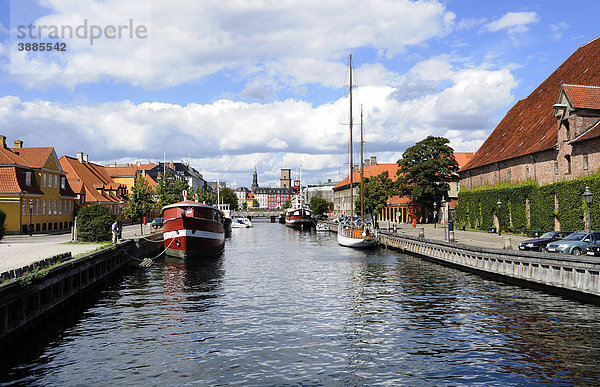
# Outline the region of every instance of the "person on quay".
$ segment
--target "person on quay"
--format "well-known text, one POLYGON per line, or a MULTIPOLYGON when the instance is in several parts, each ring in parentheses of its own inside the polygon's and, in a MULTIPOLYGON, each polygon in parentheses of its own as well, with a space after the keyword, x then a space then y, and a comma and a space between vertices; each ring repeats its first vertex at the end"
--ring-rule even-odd
POLYGON ((112 241, 113 245, 117 243, 118 239, 119 230, 119 226, 117 221, 115 221, 112 225, 111 230, 112 228, 112 241))

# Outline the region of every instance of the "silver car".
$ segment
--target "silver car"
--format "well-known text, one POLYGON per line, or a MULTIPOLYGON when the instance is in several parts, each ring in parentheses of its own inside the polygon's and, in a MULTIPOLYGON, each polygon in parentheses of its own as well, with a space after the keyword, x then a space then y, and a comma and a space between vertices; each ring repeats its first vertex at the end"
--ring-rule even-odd
MULTIPOLYGON (((549 243, 545 249, 549 252, 556 252, 565 254, 580 255, 585 252, 587 247, 590 245, 591 237, 591 233, 586 231, 584 232, 582 231, 573 233, 565 237, 564 239, 549 243)), ((595 235, 598 232, 594 232, 595 235)))

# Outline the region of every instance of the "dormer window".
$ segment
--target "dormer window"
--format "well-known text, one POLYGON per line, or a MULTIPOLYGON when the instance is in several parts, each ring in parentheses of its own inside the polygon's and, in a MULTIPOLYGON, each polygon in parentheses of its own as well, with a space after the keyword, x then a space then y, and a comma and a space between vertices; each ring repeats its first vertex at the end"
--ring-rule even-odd
POLYGON ((25 182, 26 186, 31 186, 32 184, 32 173, 30 171, 26 171, 28 172, 25 172, 25 182))

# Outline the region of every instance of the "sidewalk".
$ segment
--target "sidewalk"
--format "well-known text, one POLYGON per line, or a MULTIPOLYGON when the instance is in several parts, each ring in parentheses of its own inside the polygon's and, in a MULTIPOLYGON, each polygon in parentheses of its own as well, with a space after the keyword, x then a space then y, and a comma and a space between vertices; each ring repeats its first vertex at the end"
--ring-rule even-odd
MULTIPOLYGON (((503 249, 509 242, 513 250, 518 250, 518 246, 520 242, 534 238, 513 234, 504 234, 500 235, 493 233, 470 231, 461 231, 455 229, 454 234, 455 238, 455 242, 471 246, 487 248, 503 249)), ((448 234, 447 230, 438 224, 435 229, 433 224, 417 224, 415 228, 410 224, 398 224, 397 233, 415 237, 419 237, 419 230, 424 229, 424 238, 442 241, 445 240, 445 232, 446 234, 446 239, 448 234)), ((388 226, 384 223, 380 225, 380 230, 386 231, 388 226)), ((393 230, 390 227, 390 232, 393 230)))
MULTIPOLYGON (((6 271, 23 267, 33 263, 59 254, 71 252, 72 256, 92 251, 103 245, 94 243, 76 244, 68 244, 71 240, 71 233, 58 234, 50 233, 48 234, 35 234, 31 236, 25 235, 6 235, 0 242, 0 273, 6 271)), ((123 239, 132 239, 141 236, 139 223, 131 225, 124 225, 122 233, 123 239)), ((144 226, 144 235, 149 235, 150 233, 148 226, 144 226)))

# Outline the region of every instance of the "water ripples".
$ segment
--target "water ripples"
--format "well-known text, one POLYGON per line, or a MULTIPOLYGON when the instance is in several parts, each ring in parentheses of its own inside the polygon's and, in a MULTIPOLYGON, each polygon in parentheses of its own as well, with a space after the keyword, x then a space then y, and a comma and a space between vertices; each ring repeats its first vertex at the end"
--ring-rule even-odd
POLYGON ((80 385, 146 384, 341 385, 450 385, 597 384, 600 349, 595 345, 600 337, 600 308, 492 281, 387 250, 359 251, 338 246, 334 236, 286 229, 282 225, 258 222, 253 229, 236 229, 221 258, 205 261, 158 260, 151 269, 132 272, 97 295, 97 299, 62 326, 49 329, 36 348, 35 337, 26 345, 34 345, 7 368, 2 381, 6 383, 80 385))

